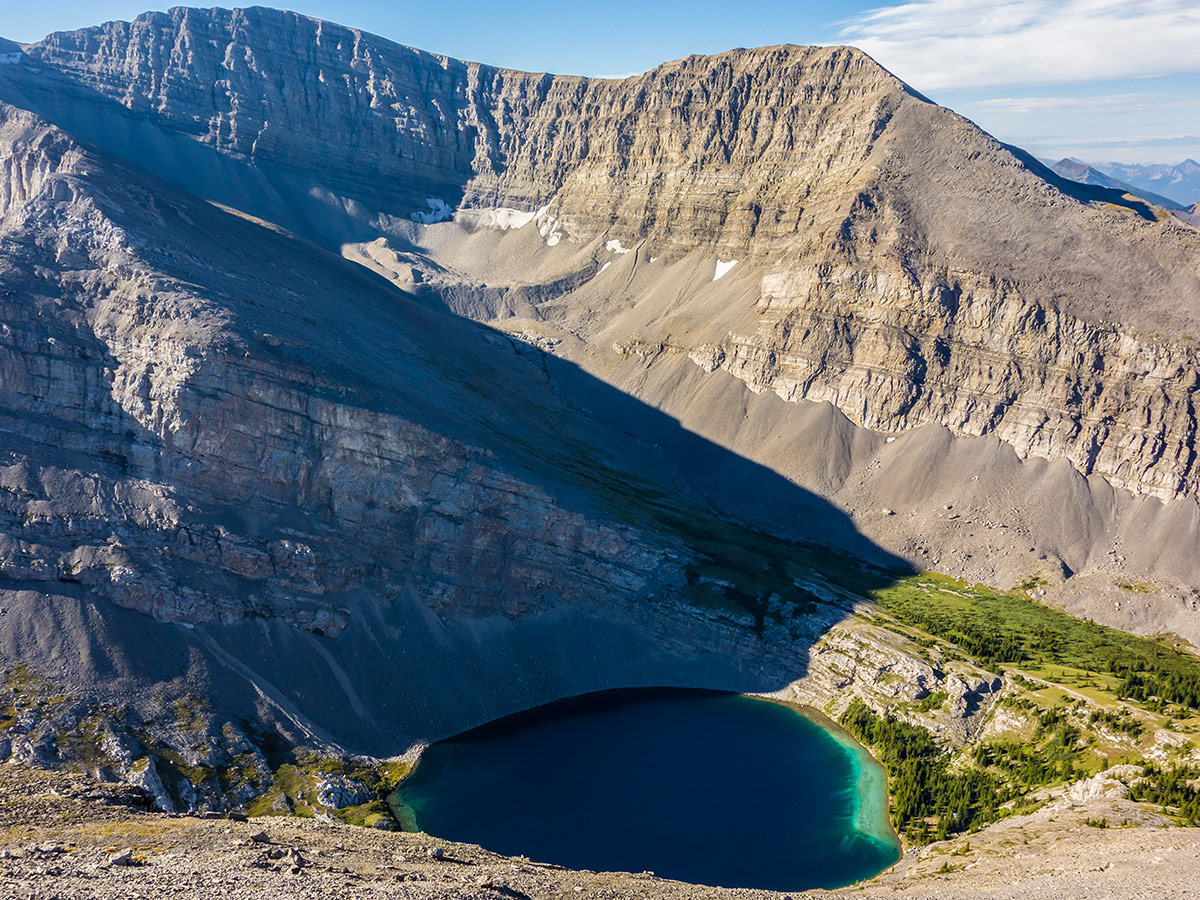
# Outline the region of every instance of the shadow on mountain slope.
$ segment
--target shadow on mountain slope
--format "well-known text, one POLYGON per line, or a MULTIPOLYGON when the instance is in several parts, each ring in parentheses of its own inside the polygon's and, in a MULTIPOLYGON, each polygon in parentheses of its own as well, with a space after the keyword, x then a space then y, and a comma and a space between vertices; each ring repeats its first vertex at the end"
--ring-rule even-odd
MULTIPOLYGON (((805 674, 810 643, 847 613, 847 598, 887 585, 906 565, 861 536, 844 512, 774 472, 683 429, 676 420, 590 376, 578 367, 406 295, 364 269, 278 230, 248 221, 100 157, 81 177, 152 273, 148 290, 93 294, 52 276, 20 285, 6 304, 6 318, 29 334, 13 353, 35 361, 50 332, 78 350, 58 365, 59 390, 93 410, 38 405, 37 441, 53 453, 36 454, 14 420, 9 452, 42 490, 51 509, 85 479, 116 497, 141 484, 164 492, 172 523, 126 517, 119 503, 79 520, 61 541, 100 546, 116 532, 131 570, 163 572, 181 621, 165 622, 120 607, 123 594, 69 577, 46 579, 10 573, 0 634, 4 656, 37 666, 75 690, 143 704, 190 692, 232 715, 273 721, 294 740, 330 741, 363 752, 386 754, 560 697, 614 687, 673 685, 754 691, 775 690, 805 674), (601 528, 627 528, 679 574, 671 589, 648 597, 614 586, 608 602, 567 604, 561 594, 597 557, 578 551, 550 573, 555 579, 525 611, 491 607, 488 564, 522 551, 522 518, 564 509, 601 528), (409 423, 462 448, 471 465, 517 477, 552 498, 530 512, 520 496, 482 508, 436 511, 436 523, 489 532, 488 554, 446 573, 409 552, 434 512, 379 505, 380 496, 426 474, 403 461, 409 423), (293 575, 253 576, 244 559, 183 549, 211 531, 226 545, 305 545, 337 579, 308 590, 293 585, 273 601, 346 608, 346 623, 336 638, 291 624, 263 598, 293 575), (140 360, 98 333, 102 327, 131 328, 166 344, 187 328, 192 368, 174 396, 179 427, 161 429, 141 402, 166 391, 151 365, 145 391, 120 395, 112 378, 140 360), (363 496, 337 497, 346 434, 374 438, 389 452, 346 490, 363 496), (187 599, 200 587, 217 596, 216 615, 188 622, 187 599), (473 599, 470 609, 448 607, 424 585, 440 579, 473 599), (103 413, 106 436, 103 465, 88 425, 103 413), (332 467, 327 488, 313 489, 312 467, 332 467), (35 296, 52 297, 35 316, 23 315, 35 296)), ((193 145, 212 165, 216 152, 193 145)))
POLYGON ((0 67, 0 100, 39 116, 77 138, 198 197, 236 209, 286 229, 321 246, 335 249, 344 242, 371 240, 379 235, 381 225, 394 216, 381 211, 425 209, 424 198, 434 194, 456 206, 463 194, 462 187, 472 175, 471 171, 447 172, 438 182, 391 186, 372 180, 373 193, 355 192, 342 185, 332 190, 320 175, 266 161, 233 156, 135 112, 66 73, 45 65, 0 67))

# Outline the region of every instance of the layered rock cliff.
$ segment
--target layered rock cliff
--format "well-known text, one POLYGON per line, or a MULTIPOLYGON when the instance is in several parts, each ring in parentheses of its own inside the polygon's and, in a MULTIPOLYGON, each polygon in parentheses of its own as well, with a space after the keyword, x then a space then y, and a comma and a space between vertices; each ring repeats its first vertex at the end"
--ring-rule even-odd
MULTIPOLYGON (((560 371, 520 342, 419 302, 355 265, 272 226, 213 206, 89 148, 26 110, 0 107, 0 668, 23 666, 80 701, 23 723, 6 749, 37 765, 70 758, 76 733, 115 734, 103 756, 123 778, 148 780, 166 807, 199 803, 199 786, 164 789, 136 740, 159 740, 180 766, 232 759, 250 727, 279 730, 292 742, 386 755, 564 695, 620 686, 676 684, 772 691, 805 673, 805 647, 847 609, 800 589, 760 534, 716 517, 704 489, 646 437, 670 433, 665 416, 577 372, 560 371), (180 737, 171 704, 184 704, 199 725, 180 737), (765 616, 767 595, 791 613, 765 616), (109 703, 111 722, 83 701, 109 703)), ((845 517, 764 469, 683 434, 691 449, 737 471, 748 496, 792 497, 818 521, 845 517)))
MULTIPOLYGON (((64 685, 151 707, 188 692, 222 700, 221 715, 273 722, 290 738, 385 754, 565 694, 648 683, 775 691, 809 673, 808 692, 826 697, 857 644, 840 636, 808 652, 851 602, 809 590, 786 538, 816 540, 870 559, 862 588, 889 580, 904 560, 996 583, 1149 577, 1158 608, 1136 626, 1200 636, 1197 484, 1194 455, 1200 236, 1135 199, 1071 184, 924 99, 854 49, 779 47, 684 59, 621 82, 520 73, 424 54, 360 32, 284 12, 177 9, 45 39, 0 69, 0 573, 0 653, 62 676, 64 685)), ((885 648, 854 678, 901 660, 885 648)), ((959 680, 951 692, 962 701, 989 685, 959 680)))
POLYGON ((405 236, 408 217, 462 206, 542 210, 541 229, 580 243, 605 237, 669 259, 695 251, 754 263, 758 289, 740 297, 738 327, 686 349, 705 368, 719 368, 787 399, 829 400, 861 426, 893 432, 936 421, 961 434, 996 434, 1024 456, 1062 458, 1123 488, 1164 498, 1196 495, 1193 433, 1200 236, 1159 221, 1163 213, 1113 192, 1071 184, 926 100, 854 49, 780 47, 680 60, 621 82, 519 73, 422 53, 358 31, 292 14, 256 9, 229 12, 180 9, 48 38, 24 51, 40 72, 20 78, 19 91, 69 126, 201 193, 229 202, 227 178, 178 167, 180 140, 254 165, 253 184, 234 204, 337 244, 348 237, 405 236))
MULTIPOLYGON (((397 596, 417 571, 428 603, 465 612, 530 612, 552 596, 560 603, 604 602, 617 590, 636 595, 681 581, 679 556, 632 528, 561 507, 544 489, 497 465, 496 454, 429 427, 462 405, 450 373, 431 370, 430 351, 415 349, 398 326, 386 337, 342 325, 389 315, 387 296, 357 274, 308 265, 297 283, 309 286, 309 296, 296 296, 256 260, 257 229, 210 210, 185 211, 178 200, 124 183, 62 134, 27 114, 6 107, 0 127, 4 172, 3 428, 6 442, 29 456, 4 468, 3 568, 10 579, 70 581, 164 620, 197 623, 246 615, 281 616, 316 633, 337 636, 349 615, 338 598, 368 584, 384 596, 397 596), (381 396, 382 366, 427 386, 436 414, 405 402, 406 384, 381 396), (324 329, 333 347, 318 348, 297 338, 309 328, 324 329), (285 300, 294 323, 282 322, 267 299, 285 300), (282 523, 265 531, 255 517, 282 523)), ((520 382, 523 365, 518 359, 494 374, 497 381, 520 382)))
POLYGON ((510 206, 532 210, 552 202, 568 231, 592 236, 617 223, 622 230, 684 250, 697 246, 743 247, 751 238, 795 234, 805 198, 825 185, 843 187, 908 90, 856 50, 783 47, 711 58, 692 57, 623 81, 522 73, 436 56, 330 23, 268 9, 214 11, 179 8, 76 32, 56 34, 25 50, 31 62, 65 75, 90 93, 70 99, 102 111, 108 104, 224 153, 318 179, 328 190, 364 206, 364 211, 408 217, 410 210, 425 211, 428 196, 467 206, 510 206))

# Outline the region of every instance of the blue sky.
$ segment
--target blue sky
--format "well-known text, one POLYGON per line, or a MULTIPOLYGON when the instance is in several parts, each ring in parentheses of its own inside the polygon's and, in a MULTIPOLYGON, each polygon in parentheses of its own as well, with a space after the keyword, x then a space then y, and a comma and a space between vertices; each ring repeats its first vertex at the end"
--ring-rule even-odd
MULTIPOLYGON (((397 2, 389 0, 293 0, 287 8, 357 27, 424 49, 526 70, 617 76, 644 71, 658 63, 690 54, 779 43, 850 43, 860 47, 927 96, 967 116, 998 137, 1046 157, 1072 155, 1092 161, 1171 162, 1200 157, 1200 2, 1187 0, 910 0, 904 3, 754 0, 660 0, 656 3, 615 0, 587 5, 535 0, 520 2, 397 2)), ((147 0, 58 0, 47 4, 2 0, 0 34, 27 43, 51 31, 76 28, 110 19, 130 19, 146 8, 147 0)))

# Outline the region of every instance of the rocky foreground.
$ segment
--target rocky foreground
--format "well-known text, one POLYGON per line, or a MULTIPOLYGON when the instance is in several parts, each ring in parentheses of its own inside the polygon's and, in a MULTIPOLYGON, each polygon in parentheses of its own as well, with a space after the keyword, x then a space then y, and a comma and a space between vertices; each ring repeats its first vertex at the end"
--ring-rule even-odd
MULTIPOLYGON (((474 846, 439 841, 423 834, 402 834, 299 818, 204 818, 144 812, 145 797, 137 790, 8 765, 0 768, 0 898, 27 900, 82 898, 248 897, 515 898, 773 898, 788 896, 762 891, 716 889, 660 879, 651 874, 593 873, 498 856, 474 846)), ((1200 829, 1171 827, 1160 814, 1094 789, 1062 797, 1032 815, 1009 819, 968 837, 909 852, 899 865, 871 882, 834 892, 814 892, 791 896, 950 898, 1077 898, 1134 900, 1194 897, 1196 873, 1200 866, 1200 829), (1114 823, 1103 829, 1086 823, 1114 823)))

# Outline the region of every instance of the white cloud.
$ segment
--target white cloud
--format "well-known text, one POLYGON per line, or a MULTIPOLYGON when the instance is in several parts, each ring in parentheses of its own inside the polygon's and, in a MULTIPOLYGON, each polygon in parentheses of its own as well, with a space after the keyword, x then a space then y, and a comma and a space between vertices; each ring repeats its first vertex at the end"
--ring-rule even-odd
POLYGON ((1074 144, 1080 146, 1118 148, 1175 147, 1189 147, 1200 146, 1200 135, 1194 134, 1177 134, 1146 137, 1142 136, 1119 136, 1080 138, 1074 140, 1074 144))
POLYGON ((1137 93, 1124 93, 1093 96, 1067 97, 998 97, 974 102, 966 105, 990 111, 1019 114, 1042 113, 1081 113, 1085 114, 1108 113, 1128 114, 1139 111, 1176 110, 1200 107, 1200 99, 1187 100, 1175 98, 1165 94, 1137 93))
POLYGON ((840 37, 865 51, 919 91, 1012 85, 1071 83, 1200 71, 1200 9, 1195 0, 913 0, 907 3, 871 10, 846 23, 840 37))

